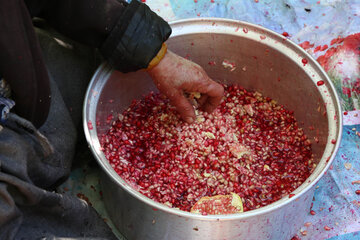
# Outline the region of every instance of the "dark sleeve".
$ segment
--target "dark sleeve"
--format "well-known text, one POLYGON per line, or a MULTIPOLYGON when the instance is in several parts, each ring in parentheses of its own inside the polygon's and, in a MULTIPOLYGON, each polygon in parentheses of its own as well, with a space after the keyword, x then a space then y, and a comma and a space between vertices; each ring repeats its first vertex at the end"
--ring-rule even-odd
POLYGON ((160 49, 163 42, 167 40, 171 33, 171 29, 167 22, 150 10, 147 5, 134 0, 129 4, 124 1, 112 0, 47 0, 39 15, 44 18, 56 29, 66 35, 80 42, 99 48, 103 56, 114 68, 123 72, 135 71, 147 67, 149 63, 156 55, 160 49))

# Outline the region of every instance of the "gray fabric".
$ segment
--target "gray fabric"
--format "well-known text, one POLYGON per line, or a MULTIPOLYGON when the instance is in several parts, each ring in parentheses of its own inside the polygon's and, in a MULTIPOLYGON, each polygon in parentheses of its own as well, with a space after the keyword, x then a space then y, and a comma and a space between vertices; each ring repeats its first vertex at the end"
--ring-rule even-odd
POLYGON ((0 95, 0 122, 4 122, 8 118, 10 111, 13 107, 15 104, 16 103, 12 100, 8 98, 2 97, 0 95))
POLYGON ((11 90, 9 84, 4 80, 6 79, 1 78, 1 75, 0 78, 0 97, 2 97, 9 98, 11 95, 11 90))
MULTIPOLYGON (((73 48, 66 48, 58 44, 53 35, 48 35, 46 31, 37 30, 50 73, 51 83, 51 107, 47 122, 39 129, 40 135, 28 121, 17 117, 12 117, 4 124, 0 125, 0 239, 86 239, 116 239, 110 229, 94 210, 83 201, 71 196, 58 194, 52 190, 67 178, 70 173, 77 140, 77 131, 81 117, 81 107, 85 88, 94 68, 94 53, 90 50, 72 43, 73 48), (49 142, 52 147, 47 147, 49 142)), ((69 40, 58 37, 64 41, 69 40)))
POLYGON ((80 123, 82 110, 83 100, 86 89, 91 77, 100 61, 99 56, 93 49, 84 46, 67 38, 48 27, 44 23, 38 20, 34 23, 42 28, 36 28, 36 30, 44 56, 45 62, 49 71, 56 82, 66 106, 71 115, 71 116, 76 127, 80 123))

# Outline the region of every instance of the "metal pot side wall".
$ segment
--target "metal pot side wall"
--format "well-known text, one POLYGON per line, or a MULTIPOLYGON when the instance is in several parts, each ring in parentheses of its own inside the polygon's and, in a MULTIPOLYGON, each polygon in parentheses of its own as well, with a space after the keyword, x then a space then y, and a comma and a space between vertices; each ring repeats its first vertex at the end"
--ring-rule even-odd
POLYGON ((256 210, 234 215, 203 216, 168 208, 145 197, 131 187, 119 177, 109 164, 101 150, 98 137, 105 133, 109 129, 111 122, 107 120, 110 112, 115 116, 124 110, 131 102, 156 89, 150 78, 143 72, 124 74, 114 71, 104 63, 94 75, 88 89, 84 104, 84 128, 86 137, 90 147, 103 170, 101 181, 105 205, 112 220, 118 228, 129 240, 136 239, 156 240, 163 239, 177 240, 188 239, 261 239, 288 240, 298 231, 309 211, 315 185, 330 165, 339 146, 342 132, 342 119, 339 101, 333 86, 326 74, 315 60, 302 49, 282 36, 255 25, 232 20, 218 19, 190 19, 172 23, 173 35, 168 41, 169 49, 200 64, 215 81, 238 84, 248 89, 256 90, 276 100, 295 112, 296 117, 309 139, 319 138, 319 143, 311 144, 317 164, 316 169, 306 182, 293 192, 293 198, 286 197, 270 205, 256 210), (223 66, 224 60, 234 64, 231 68, 223 66), (322 80, 326 83, 320 87, 316 82, 322 80), (335 144, 331 143, 333 139, 339 140, 335 144), (317 130, 310 131, 311 127, 317 130))
POLYGON ((146 204, 129 194, 121 188, 107 175, 103 172, 101 180, 101 185, 105 204, 108 214, 118 228, 118 230, 130 240, 146 240, 150 239, 163 240, 188 240, 192 239, 201 240, 263 240, 267 239, 276 240, 289 240, 303 224, 306 216, 308 214, 314 191, 314 187, 289 204, 281 208, 272 211, 265 214, 261 214, 244 219, 232 220, 213 220, 209 221, 189 218, 167 213, 146 204))

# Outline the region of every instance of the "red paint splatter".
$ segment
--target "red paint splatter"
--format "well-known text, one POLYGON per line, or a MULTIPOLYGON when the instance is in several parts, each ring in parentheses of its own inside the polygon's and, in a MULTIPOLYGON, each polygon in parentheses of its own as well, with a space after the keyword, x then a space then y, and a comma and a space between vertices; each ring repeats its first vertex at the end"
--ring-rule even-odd
POLYGON ((211 1, 211 3, 214 3, 216 1, 212 0, 211 1))
POLYGON ((348 116, 348 112, 346 110, 343 114, 346 116, 347 114, 348 116))
POLYGON ((296 235, 292 237, 291 240, 301 240, 301 238, 297 235, 296 235))
POLYGON ((320 51, 326 51, 324 50, 328 49, 328 45, 326 44, 322 46, 320 51))
POLYGON ((285 37, 289 37, 289 34, 287 32, 283 32, 282 35, 285 37))
POLYGON ((317 46, 316 48, 315 46, 314 53, 315 53, 321 50, 321 46, 317 46))
POLYGON ((141 2, 145 3, 147 1, 145 0, 141 0, 141 2))
POLYGON ((289 194, 289 198, 291 198, 296 195, 294 194, 289 194))
POLYGON ((266 36, 261 35, 260 38, 262 40, 266 39, 266 36))
POLYGON ((317 86, 321 86, 324 85, 324 81, 321 80, 317 82, 317 86))
POLYGON ((216 62, 215 61, 211 61, 207 63, 212 66, 216 65, 216 62))
POLYGON ((247 28, 243 28, 243 32, 246 33, 248 33, 248 29, 247 28))
POLYGON ((360 195, 360 190, 356 190, 355 193, 358 195, 360 195))
POLYGON ((198 1, 199 0, 194 0, 194 3, 197 3, 198 1))
POLYGON ((158 209, 154 208, 151 209, 154 211, 158 211, 158 209))
POLYGON ((331 45, 333 45, 342 43, 344 40, 345 39, 339 36, 338 37, 338 38, 331 40, 330 46, 331 45))
POLYGON ((191 46, 194 46, 194 43, 192 41, 191 46))
POLYGON ((321 45, 316 47, 315 46, 314 53, 315 53, 319 51, 326 51, 324 50, 328 49, 328 45, 326 44, 322 46, 321 45))
POLYGON ((300 42, 299 46, 306 50, 310 48, 314 47, 314 44, 312 44, 308 41, 305 41, 301 43, 300 42))
POLYGON ((336 144, 336 140, 334 139, 332 139, 331 142, 332 144, 336 144))
POLYGON ((311 215, 315 215, 317 213, 313 210, 311 210, 310 213, 311 215))
POLYGON ((342 90, 343 94, 347 95, 349 99, 351 96, 351 89, 347 87, 342 87, 342 90))
POLYGON ((320 64, 325 70, 326 71, 330 70, 329 69, 329 61, 332 56, 337 52, 337 49, 335 48, 330 48, 325 54, 317 58, 317 60, 320 64))
POLYGON ((305 58, 304 59, 303 57, 302 62, 304 66, 308 63, 308 60, 305 58))

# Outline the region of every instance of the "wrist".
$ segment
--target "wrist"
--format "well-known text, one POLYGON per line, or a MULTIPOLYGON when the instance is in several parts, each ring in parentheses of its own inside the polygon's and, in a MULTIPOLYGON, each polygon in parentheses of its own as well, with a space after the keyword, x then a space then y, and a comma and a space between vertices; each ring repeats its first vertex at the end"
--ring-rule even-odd
POLYGON ((157 54, 151 61, 146 69, 146 71, 150 71, 151 70, 161 62, 161 61, 165 56, 167 52, 167 47, 166 43, 163 43, 161 48, 157 54))

